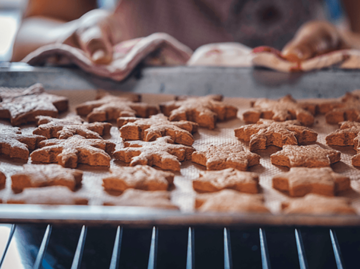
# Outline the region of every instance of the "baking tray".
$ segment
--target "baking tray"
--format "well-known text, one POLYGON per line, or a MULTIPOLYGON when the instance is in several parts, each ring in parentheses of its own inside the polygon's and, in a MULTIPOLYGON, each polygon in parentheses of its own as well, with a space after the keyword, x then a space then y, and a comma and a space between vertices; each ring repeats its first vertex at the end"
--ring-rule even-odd
MULTIPOLYGON (((273 214, 245 214, 213 213, 197 213, 187 209, 183 211, 174 211, 134 207, 109 207, 96 205, 84 206, 49 206, 27 205, 12 205, 2 204, 0 207, 0 222, 7 223, 60 223, 73 224, 102 225, 128 225, 149 226, 153 225, 190 226, 206 225, 215 226, 237 226, 256 225, 261 226, 268 225, 343 226, 356 226, 360 224, 360 216, 322 216, 300 215, 282 215, 277 212, 273 214)), ((78 100, 78 96, 84 96, 81 89, 73 90, 63 89, 60 82, 58 90, 51 90, 50 92, 69 97, 71 106, 83 100, 78 100)), ((152 94, 144 95, 144 101, 153 102, 163 101, 172 99, 173 95, 160 95, 155 98, 152 94)), ((220 123, 221 128, 228 128, 225 140, 229 138, 234 124, 239 126, 240 122, 220 123)), ((226 102, 238 103, 240 99, 243 104, 248 103, 248 100, 235 98, 227 98, 226 102)), ((3 70, 0 74, 0 80, 8 75, 15 70, 3 70)), ((91 94, 86 93, 86 98, 91 99, 96 95, 95 91, 88 90, 91 94)), ((343 93, 337 90, 333 95, 337 97, 343 93)), ((2 86, 12 86, 11 80, 2 86)), ((159 92, 165 92, 164 87, 160 85, 159 92)), ((117 84, 119 89, 123 88, 125 84, 117 84)), ((91 88, 96 88, 97 84, 91 84, 91 88)), ((294 93, 300 92, 294 86, 294 93)), ((15 84, 14 86, 27 86, 30 84, 22 85, 15 84)), ((191 164, 187 163, 183 165, 188 168, 191 164)), ((237 69, 228 69, 233 73, 237 69)), ((66 78, 60 74, 61 80, 66 78)), ((209 69, 211 74, 215 69, 209 69)), ((226 90, 220 92, 226 95, 226 90)), ((46 73, 47 69, 40 69, 46 73)), ((245 70, 239 69, 241 74, 245 70)), ((75 73, 80 72, 75 69, 75 73)), ((275 93, 273 97, 278 97, 275 93)), ((269 72, 267 69, 263 72, 269 72)), ((134 90, 135 93, 140 90, 134 90)), ((181 196, 175 199, 181 199, 181 196)), ((40 81, 44 80, 44 76, 40 81)), ((150 79, 146 77, 142 79, 150 79)), ((136 84, 133 88, 136 89, 136 84)))

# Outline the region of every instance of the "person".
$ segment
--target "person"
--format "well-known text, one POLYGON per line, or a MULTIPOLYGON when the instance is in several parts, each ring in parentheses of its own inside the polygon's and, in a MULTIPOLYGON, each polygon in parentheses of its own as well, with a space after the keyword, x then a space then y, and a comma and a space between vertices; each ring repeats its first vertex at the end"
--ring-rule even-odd
POLYGON ((22 24, 17 34, 13 50, 12 61, 19 61, 32 51, 43 45, 59 42, 78 47, 84 50, 93 62, 103 64, 111 62, 113 45, 121 41, 148 35, 155 32, 166 32, 193 49, 205 44, 221 42, 239 42, 251 47, 266 45, 281 49, 284 57, 291 61, 302 61, 321 54, 339 49, 352 48, 360 48, 360 17, 357 13, 360 9, 360 1, 352 0, 342 0, 348 17, 350 30, 341 30, 325 20, 319 13, 321 2, 314 0, 259 0, 255 1, 247 0, 189 0, 175 1, 153 0, 149 1, 137 0, 120 0, 112 12, 96 8, 96 0, 63 0, 59 1, 37 0, 29 0, 22 24))

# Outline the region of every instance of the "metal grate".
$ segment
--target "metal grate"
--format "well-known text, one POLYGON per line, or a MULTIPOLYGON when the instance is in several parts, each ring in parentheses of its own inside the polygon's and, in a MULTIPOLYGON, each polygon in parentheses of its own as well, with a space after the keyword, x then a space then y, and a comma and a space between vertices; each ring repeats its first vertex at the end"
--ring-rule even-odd
MULTIPOLYGON (((186 245, 184 245, 186 254, 186 262, 184 262, 184 268, 189 269, 195 269, 196 250, 195 233, 202 232, 202 228, 198 228, 188 227, 187 232, 186 245)), ((223 230, 223 269, 229 269, 233 268, 233 255, 241 255, 238 250, 232 248, 232 241, 235 239, 231 237, 232 230, 225 227, 223 230)), ((162 258, 158 255, 159 239, 159 234, 167 232, 154 226, 151 230, 150 244, 147 261, 147 269, 153 269, 157 268, 157 261, 162 258)), ((120 225, 116 230, 114 242, 109 266, 103 267, 112 269, 121 268, 119 266, 121 259, 121 249, 126 247, 123 243, 123 234, 127 232, 120 225)), ((271 228, 258 228, 261 265, 263 269, 271 269, 271 253, 272 249, 268 247, 267 234, 266 230, 271 228)), ((71 269, 83 268, 81 265, 86 241, 88 228, 86 226, 82 226, 76 248, 72 259, 71 269)), ((300 229, 293 229, 293 237, 295 240, 295 244, 293 247, 297 249, 298 264, 300 269, 305 269, 309 268, 306 254, 306 250, 304 246, 302 233, 300 229)), ((42 265, 52 233, 53 228, 52 225, 47 225, 32 268, 37 269, 43 268, 42 265)), ((344 268, 342 257, 336 232, 332 229, 327 229, 328 233, 328 238, 331 243, 332 250, 334 254, 334 268, 340 269, 344 268)), ((17 226, 12 224, 10 232, 0 260, 0 267, 1 269, 5 259, 10 245, 14 237, 17 226)))

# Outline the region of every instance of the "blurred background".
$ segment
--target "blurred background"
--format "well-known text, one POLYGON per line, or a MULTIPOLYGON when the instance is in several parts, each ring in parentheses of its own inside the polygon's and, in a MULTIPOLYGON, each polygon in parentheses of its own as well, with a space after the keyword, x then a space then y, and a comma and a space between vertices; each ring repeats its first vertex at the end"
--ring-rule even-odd
MULTIPOLYGON (((0 62, 9 61, 11 57, 12 50, 12 46, 15 35, 21 21, 22 14, 26 6, 28 0, 0 0, 0 62)), ((347 26, 346 19, 342 11, 341 5, 338 0, 323 0, 324 9, 328 20, 337 25, 341 25, 343 28, 347 26)), ((111 10, 113 9, 117 0, 98 0, 99 7, 111 10)), ((240 0, 233 0, 238 1, 240 0)))
MULTIPOLYGON (((12 50, 12 46, 16 32, 21 22, 23 12, 26 7, 28 0, 0 0, 0 62, 9 61, 11 57, 12 50)), ((98 0, 99 7, 111 10, 114 7, 117 0, 98 0)))

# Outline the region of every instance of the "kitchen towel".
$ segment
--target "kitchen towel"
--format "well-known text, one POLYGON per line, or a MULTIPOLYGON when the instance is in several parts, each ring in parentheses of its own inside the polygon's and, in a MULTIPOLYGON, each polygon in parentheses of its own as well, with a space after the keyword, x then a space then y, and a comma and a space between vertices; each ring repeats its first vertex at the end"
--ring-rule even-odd
POLYGON ((265 46, 252 49, 238 43, 219 43, 217 44, 210 44, 202 46, 195 51, 188 63, 189 66, 223 66, 244 67, 253 66, 264 67, 282 72, 289 72, 308 71, 325 68, 336 65, 341 68, 346 69, 360 69, 360 50, 341 50, 321 55, 302 62, 291 62, 282 57, 280 51, 265 46))
POLYGON ((169 35, 162 33, 156 33, 146 37, 134 39, 122 42, 114 46, 113 51, 113 61, 107 65, 94 64, 85 53, 82 49, 59 43, 43 46, 26 56, 22 61, 32 65, 59 65, 74 64, 86 71, 90 73, 120 81, 126 78, 135 67, 141 62, 147 65, 164 66, 185 65, 190 58, 192 53, 191 49, 181 43, 169 35))

